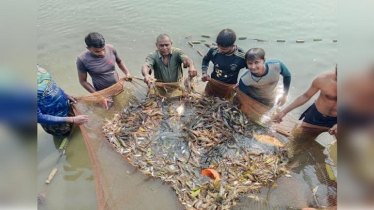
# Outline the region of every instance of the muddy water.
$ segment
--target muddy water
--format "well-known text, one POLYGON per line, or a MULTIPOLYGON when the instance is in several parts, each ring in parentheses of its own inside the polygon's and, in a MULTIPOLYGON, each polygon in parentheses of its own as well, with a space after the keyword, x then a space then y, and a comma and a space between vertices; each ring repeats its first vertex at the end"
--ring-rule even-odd
MULTIPOLYGON (((156 36, 161 33, 169 33, 173 39, 174 46, 181 48, 194 60, 197 69, 201 69, 201 58, 196 50, 206 53, 209 49, 202 45, 196 45, 192 49, 187 43, 186 36, 193 34, 192 40, 200 40, 203 33, 212 36, 204 39, 209 43, 214 42, 216 34, 222 29, 228 27, 234 29, 238 36, 245 36, 251 39, 237 41, 238 45, 246 50, 252 47, 261 47, 265 49, 268 59, 274 58, 282 60, 292 72, 292 80, 289 101, 294 99, 308 88, 313 78, 322 73, 333 69, 336 62, 337 44, 331 41, 337 38, 336 8, 337 1, 326 1, 320 0, 308 2, 302 1, 215 1, 211 0, 205 1, 111 1, 110 3, 93 1, 65 1, 49 0, 38 3, 38 62, 50 72, 58 84, 67 92, 73 95, 82 95, 87 93, 79 84, 75 65, 76 58, 85 48, 84 37, 88 32, 97 31, 103 34, 107 41, 114 46, 134 76, 141 77, 140 68, 144 61, 145 56, 155 48, 154 44, 156 36), (304 39, 305 43, 296 43, 296 39, 304 39), (266 42, 259 42, 253 39, 270 40, 266 42), (322 38, 322 41, 314 42, 315 38, 322 38), (275 41, 284 38, 285 43, 275 41)), ((40 209, 96 209, 95 189, 90 161, 81 133, 77 131, 72 137, 65 155, 57 161, 60 155, 57 150, 59 139, 55 139, 38 127, 38 192, 47 192, 44 204, 39 206, 40 209), (47 188, 44 182, 53 167, 58 167, 58 171, 52 182, 47 188)), ((104 144, 98 156, 107 162, 105 170, 109 170, 118 177, 126 177, 106 181, 124 185, 125 193, 121 195, 114 193, 116 200, 126 200, 126 207, 118 206, 117 209, 180 209, 176 197, 169 189, 157 181, 149 180, 124 162, 104 144)), ((295 206, 299 207, 307 205, 310 200, 310 191, 296 199, 295 206)), ((94 124, 107 114, 92 109, 94 124)), ((296 117, 313 102, 310 102, 291 113, 296 117)), ((318 152, 310 156, 320 156, 323 162, 325 156, 318 152)), ((298 163, 306 167, 309 163, 301 161, 298 163)), ((199 82, 199 89, 203 88, 205 83, 199 82)), ((311 184, 307 189, 314 188, 311 184)), ((314 173, 311 168, 308 173, 314 173)), ((295 196, 301 194, 295 192, 295 196)))

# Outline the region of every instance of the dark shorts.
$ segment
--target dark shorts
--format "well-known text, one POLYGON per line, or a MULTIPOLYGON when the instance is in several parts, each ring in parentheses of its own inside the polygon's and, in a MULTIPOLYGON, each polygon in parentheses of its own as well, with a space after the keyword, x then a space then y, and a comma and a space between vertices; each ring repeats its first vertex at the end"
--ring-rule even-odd
MULTIPOLYGON (((61 123, 59 124, 40 124, 45 131, 50 134, 54 136, 69 136, 71 129, 72 131, 73 123, 61 123)), ((74 116, 74 114, 71 108, 70 107, 70 111, 68 115, 69 116, 74 116)))
POLYGON ((337 117, 334 117, 326 116, 320 113, 316 108, 315 104, 313 103, 307 110, 303 112, 299 119, 299 120, 303 119, 303 122, 319 126, 328 127, 330 128, 337 124, 337 117))

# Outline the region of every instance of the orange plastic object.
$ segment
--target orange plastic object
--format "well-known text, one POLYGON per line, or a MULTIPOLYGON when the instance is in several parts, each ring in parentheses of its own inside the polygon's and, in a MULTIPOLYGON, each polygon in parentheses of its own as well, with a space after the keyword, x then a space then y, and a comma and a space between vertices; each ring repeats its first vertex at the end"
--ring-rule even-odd
POLYGON ((220 177, 218 173, 215 169, 204 169, 201 173, 201 175, 204 175, 209 177, 213 179, 215 179, 215 181, 221 180, 220 179, 220 177))

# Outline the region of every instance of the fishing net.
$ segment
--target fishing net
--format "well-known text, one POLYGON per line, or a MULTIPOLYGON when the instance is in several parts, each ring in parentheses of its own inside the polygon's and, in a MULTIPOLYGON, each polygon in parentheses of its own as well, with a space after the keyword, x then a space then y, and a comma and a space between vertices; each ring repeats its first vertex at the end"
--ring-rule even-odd
MULTIPOLYGON (((151 82, 148 87, 139 78, 133 78, 127 83, 122 79, 116 84, 104 90, 78 98, 80 102, 74 106, 74 114, 88 114, 90 119, 88 124, 80 126, 90 158, 96 186, 98 209, 122 209, 133 198, 121 184, 126 177, 126 173, 120 167, 125 160, 144 174, 148 176, 158 178, 170 186, 176 194, 183 207, 176 205, 170 209, 228 209, 238 204, 240 196, 253 198, 254 194, 266 186, 272 186, 275 180, 282 174, 289 174, 291 169, 287 166, 290 156, 288 151, 289 139, 278 133, 290 134, 292 130, 299 125, 297 121, 283 122, 282 126, 273 129, 273 124, 249 117, 250 110, 254 110, 260 114, 264 110, 260 103, 251 109, 242 105, 253 103, 254 99, 247 101, 246 95, 236 91, 240 105, 224 99, 233 97, 207 97, 195 91, 193 80, 188 78, 176 83, 169 83, 151 82), (114 102, 112 107, 108 110, 103 110, 99 104, 107 97, 113 97, 114 102)), ((211 80, 208 84, 214 84, 216 92, 233 92, 232 86, 228 87, 224 86, 218 81, 211 80)))
POLYGON ((119 82, 104 90, 89 94, 85 96, 81 97, 76 97, 78 104, 72 106, 75 114, 76 115, 84 114, 89 115, 90 119, 89 123, 86 125, 80 125, 81 132, 83 136, 89 156, 94 176, 95 182, 95 186, 97 198, 97 209, 110 209, 114 205, 110 201, 114 199, 110 197, 112 193, 108 191, 109 190, 102 186, 106 186, 105 181, 107 177, 101 170, 106 168, 101 165, 104 165, 99 156, 98 153, 99 148, 103 148, 106 145, 103 145, 104 141, 99 140, 105 138, 101 133, 96 131, 100 128, 100 123, 103 119, 93 114, 93 109, 90 107, 96 105, 99 103, 103 102, 104 98, 112 97, 112 96, 120 94, 123 90, 123 78, 119 82))
POLYGON ((104 132, 115 150, 121 154, 133 165, 137 167, 145 174, 159 178, 170 184, 177 194, 180 201, 187 208, 205 209, 209 207, 213 209, 227 209, 236 204, 237 197, 242 193, 252 192, 271 182, 281 173, 286 171, 287 155, 283 151, 284 144, 277 139, 264 135, 254 134, 245 115, 228 101, 217 98, 201 97, 197 96, 184 97, 160 100, 157 96, 148 98, 139 104, 127 107, 121 114, 116 115, 104 125, 104 132), (211 169, 204 172, 215 180, 213 181, 201 175, 204 169, 211 169), (211 173, 220 174, 214 177, 211 173))
POLYGON ((117 83, 103 90, 88 94, 84 96, 78 97, 75 98, 81 103, 90 104, 96 104, 101 102, 106 98, 112 97, 117 95, 121 93, 124 89, 123 88, 123 81, 125 81, 124 77, 123 79, 122 77, 117 83))
POLYGON ((227 84, 217 80, 211 78, 207 84, 205 88, 205 94, 208 96, 213 96, 226 99, 228 100, 232 99, 233 93, 233 89, 234 85, 232 84, 227 84))

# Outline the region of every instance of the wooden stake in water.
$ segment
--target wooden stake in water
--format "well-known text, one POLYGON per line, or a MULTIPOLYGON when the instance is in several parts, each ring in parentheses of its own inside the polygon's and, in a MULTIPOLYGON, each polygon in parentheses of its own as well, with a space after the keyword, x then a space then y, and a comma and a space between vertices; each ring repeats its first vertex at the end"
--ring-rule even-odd
POLYGON ((68 143, 68 137, 67 137, 63 139, 62 143, 61 143, 59 148, 59 152, 62 152, 64 154, 66 148, 68 143))
POLYGON ((54 168, 49 175, 47 180, 44 182, 47 184, 49 184, 55 175, 58 169, 56 168, 54 168))

